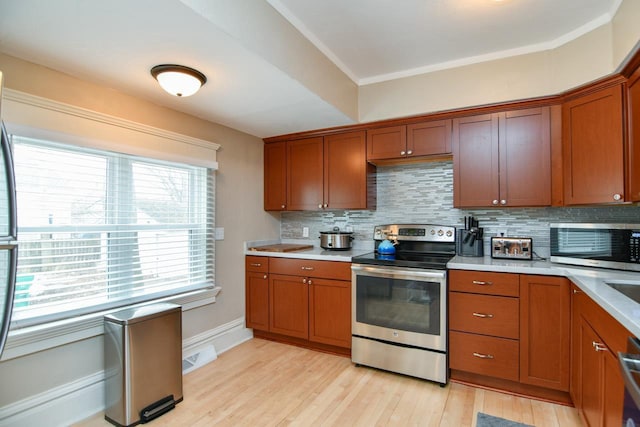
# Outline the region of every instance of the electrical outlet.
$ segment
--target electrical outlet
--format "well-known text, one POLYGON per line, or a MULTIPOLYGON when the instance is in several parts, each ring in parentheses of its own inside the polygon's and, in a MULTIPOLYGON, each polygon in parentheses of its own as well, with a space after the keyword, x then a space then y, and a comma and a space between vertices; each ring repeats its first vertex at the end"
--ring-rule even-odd
POLYGON ((498 228, 496 231, 496 236, 499 237, 507 237, 508 235, 508 233, 507 228, 498 228))
POLYGON ((305 237, 309 237, 309 227, 303 227, 302 232, 302 236, 305 237))
POLYGON ((215 230, 215 240, 224 240, 224 228, 222 227, 216 227, 215 230))

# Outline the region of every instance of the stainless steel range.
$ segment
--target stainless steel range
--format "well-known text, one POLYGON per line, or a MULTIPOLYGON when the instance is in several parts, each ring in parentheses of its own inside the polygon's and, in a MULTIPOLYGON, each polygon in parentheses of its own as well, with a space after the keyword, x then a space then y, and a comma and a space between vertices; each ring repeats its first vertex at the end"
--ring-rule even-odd
POLYGON ((446 313, 447 277, 446 264, 455 254, 455 227, 424 224, 377 225, 374 229, 375 252, 352 258, 352 359, 354 363, 378 368, 446 384, 448 380, 446 313), (390 254, 387 240, 391 240, 395 247, 395 254, 390 254))

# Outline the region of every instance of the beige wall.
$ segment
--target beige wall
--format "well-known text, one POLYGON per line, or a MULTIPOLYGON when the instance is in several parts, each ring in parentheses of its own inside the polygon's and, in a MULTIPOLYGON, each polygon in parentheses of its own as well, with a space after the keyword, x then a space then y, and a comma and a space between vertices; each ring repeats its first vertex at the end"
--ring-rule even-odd
POLYGON ((551 50, 491 61, 363 86, 359 90, 359 121, 367 122, 466 107, 555 94, 597 79, 613 72, 637 44, 640 39, 640 0, 625 0, 612 21, 570 42, 551 50))
POLYGON ((640 1, 636 0, 625 0, 621 5, 612 21, 613 27, 613 60, 615 68, 622 63, 630 52, 638 47, 640 39, 640 1))
MULTIPOLYGON (((0 68, 3 72, 5 87, 148 125, 221 144, 218 154, 219 169, 216 174, 216 225, 225 228, 225 240, 216 242, 216 283, 223 288, 216 303, 186 312, 183 321, 183 338, 187 338, 244 316, 244 268, 243 241, 279 237, 279 218, 263 211, 263 145, 262 140, 220 125, 177 112, 118 92, 108 88, 89 83, 38 65, 0 54, 0 68)), ((102 370, 102 340, 95 338, 0 363, 0 376, 2 383, 0 390, 0 407, 102 370)))

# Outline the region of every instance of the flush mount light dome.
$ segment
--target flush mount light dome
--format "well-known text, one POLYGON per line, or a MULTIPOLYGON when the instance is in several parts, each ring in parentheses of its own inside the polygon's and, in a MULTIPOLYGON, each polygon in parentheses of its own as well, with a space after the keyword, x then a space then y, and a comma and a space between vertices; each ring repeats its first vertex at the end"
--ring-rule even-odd
POLYGON ((207 79, 205 75, 194 69, 184 66, 172 64, 155 65, 151 70, 151 74, 158 82, 163 89, 174 96, 184 97, 192 95, 198 91, 202 85, 206 83, 207 79))

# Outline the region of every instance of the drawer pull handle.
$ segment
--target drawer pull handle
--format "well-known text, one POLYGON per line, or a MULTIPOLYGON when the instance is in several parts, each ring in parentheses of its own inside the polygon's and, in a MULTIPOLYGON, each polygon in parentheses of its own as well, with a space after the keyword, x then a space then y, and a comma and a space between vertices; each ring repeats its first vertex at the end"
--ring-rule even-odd
POLYGON ((486 286, 491 285, 494 283, 490 281, 481 281, 473 280, 472 283, 476 285, 481 285, 486 286))
POLYGON ((596 352, 605 351, 609 351, 607 347, 603 344, 595 341, 593 341, 592 344, 596 352))
POLYGON ((475 357, 483 359, 493 359, 494 357, 493 355, 489 354, 485 354, 474 352, 473 355, 475 357))
POLYGON ((255 267, 260 267, 263 265, 260 263, 251 263, 250 266, 255 267))
POLYGON ((314 269, 314 267, 312 267, 302 266, 301 269, 305 271, 313 271, 314 269))
POLYGON ((472 315, 479 318, 492 318, 494 317, 493 314, 487 314, 483 313, 473 312, 472 315))

